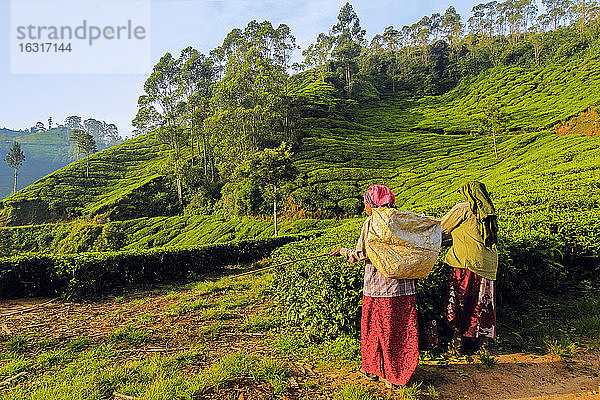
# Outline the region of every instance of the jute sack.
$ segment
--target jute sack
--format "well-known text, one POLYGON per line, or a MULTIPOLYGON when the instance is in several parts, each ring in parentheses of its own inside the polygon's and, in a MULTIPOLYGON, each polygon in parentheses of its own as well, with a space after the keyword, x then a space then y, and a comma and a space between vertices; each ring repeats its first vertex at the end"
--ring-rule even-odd
POLYGON ((441 244, 441 221, 411 212, 384 207, 372 208, 371 221, 366 240, 366 252, 368 257, 377 270, 387 278, 404 279, 418 279, 427 276, 432 269, 439 255, 441 244))

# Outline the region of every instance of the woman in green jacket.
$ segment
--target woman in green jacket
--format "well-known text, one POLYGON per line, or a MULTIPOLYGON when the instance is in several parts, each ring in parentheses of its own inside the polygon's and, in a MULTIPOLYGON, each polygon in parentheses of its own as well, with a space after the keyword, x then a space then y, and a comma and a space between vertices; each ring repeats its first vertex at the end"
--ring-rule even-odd
POLYGON ((442 234, 451 235, 453 243, 443 261, 450 266, 447 295, 445 305, 445 314, 449 324, 454 330, 453 346, 457 348, 462 337, 477 339, 482 347, 487 343, 487 339, 496 337, 495 283, 498 264, 498 253, 497 249, 498 235, 497 215, 493 204, 483 183, 473 181, 462 184, 458 192, 464 197, 465 201, 454 206, 442 219, 442 234))

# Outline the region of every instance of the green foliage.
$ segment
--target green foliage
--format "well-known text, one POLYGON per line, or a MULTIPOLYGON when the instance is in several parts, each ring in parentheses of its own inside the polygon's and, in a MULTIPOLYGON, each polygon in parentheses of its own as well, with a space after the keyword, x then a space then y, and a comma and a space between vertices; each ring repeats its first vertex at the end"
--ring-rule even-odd
POLYGON ((343 335, 325 344, 325 353, 329 356, 339 361, 345 361, 356 362, 361 360, 361 349, 360 340, 351 336, 343 335))
POLYGON ((562 359, 570 358, 574 356, 577 350, 577 345, 572 340, 567 337, 563 337, 559 339, 550 339, 546 341, 546 347, 548 354, 554 355, 559 357, 562 359))
POLYGON ((491 355, 487 351, 481 354, 480 353, 479 359, 480 363, 490 369, 494 368, 497 366, 498 362, 497 358, 491 355))
POLYGON ((123 225, 112 223, 104 225, 101 235, 101 240, 103 244, 104 248, 110 251, 118 251, 126 245, 127 238, 126 233, 123 229, 123 225))
POLYGON ((125 327, 119 328, 107 336, 107 341, 112 342, 119 343, 119 342, 128 344, 133 345, 137 345, 148 342, 152 336, 151 332, 148 331, 141 328, 130 325, 128 325, 125 327))
POLYGON ((62 294, 68 297, 85 297, 96 296, 116 287, 137 283, 165 282, 185 279, 199 273, 210 271, 228 264, 236 264, 255 261, 265 256, 274 248, 290 241, 293 237, 279 237, 271 239, 220 244, 194 248, 161 248, 145 250, 98 253, 82 253, 74 255, 50 256, 17 256, 0 259, 0 295, 5 298, 55 294, 62 294))
POLYGON ((363 202, 356 198, 346 198, 338 201, 338 205, 341 210, 346 214, 351 216, 360 215, 363 210, 363 202))
POLYGON ((12 352, 21 353, 28 349, 30 346, 29 340, 25 337, 17 335, 16 336, 12 336, 5 345, 7 350, 12 352))
MULTIPOLYGON (((280 306, 289 322, 300 325, 307 334, 316 337, 326 337, 337 336, 343 333, 356 333, 358 329, 359 306, 362 295, 362 276, 363 266, 359 264, 349 264, 341 258, 330 257, 321 259, 303 261, 279 268, 274 271, 274 288, 280 306)), ((285 246, 274 251, 272 255, 274 262, 278 263, 325 253, 337 247, 354 247, 360 228, 358 221, 349 221, 337 228, 331 229, 326 234, 311 240, 298 241, 297 246, 285 246)))
POLYGON ((225 202, 229 195, 233 204, 233 209, 237 215, 263 215, 273 212, 273 201, 281 201, 289 190, 290 183, 297 173, 296 169, 292 164, 290 147, 284 143, 276 149, 265 149, 251 155, 235 169, 232 178, 233 183, 224 188, 225 202), (227 192, 231 191, 230 196, 227 192))
POLYGON ((248 332, 263 332, 268 331, 279 326, 281 322, 277 316, 273 315, 267 316, 261 315, 257 315, 252 317, 245 321, 243 325, 243 329, 248 332))
MULTIPOLYGON (((0 228, 0 251, 7 256, 29 253, 58 254, 66 254, 71 253, 145 249, 157 247, 187 247, 229 242, 239 240, 267 239, 274 235, 273 222, 249 217, 235 217, 226 219, 215 216, 202 216, 189 214, 184 216, 144 218, 111 222, 78 220, 64 224, 51 224, 4 228, 0 228)), ((285 235, 304 234, 339 225, 341 221, 308 219, 296 220, 282 219, 279 223, 279 233, 285 235)))
POLYGON ((578 301, 574 306, 566 311, 573 317, 576 332, 586 337, 594 339, 600 338, 600 297, 586 296, 578 301))
POLYGON ((344 387, 341 393, 340 398, 344 400, 375 400, 377 399, 370 390, 366 387, 362 385, 356 384, 349 384, 344 387))
POLYGON ((18 169, 24 160, 25 156, 21 148, 20 144, 16 141, 14 141, 12 146, 8 154, 5 159, 9 167, 14 169, 18 169))

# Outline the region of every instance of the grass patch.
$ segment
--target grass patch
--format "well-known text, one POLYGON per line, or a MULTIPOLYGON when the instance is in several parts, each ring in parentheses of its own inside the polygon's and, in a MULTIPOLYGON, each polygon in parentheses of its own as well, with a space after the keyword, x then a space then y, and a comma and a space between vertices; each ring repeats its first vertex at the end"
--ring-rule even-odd
POLYGON ((107 338, 107 342, 112 343, 124 343, 132 345, 137 345, 145 343, 149 341, 152 337, 152 333, 144 328, 138 327, 132 325, 128 325, 125 327, 119 328, 110 334, 107 338))
POLYGON ((170 316, 177 316, 182 315, 198 310, 203 309, 207 307, 211 304, 211 300, 202 298, 191 302, 185 303, 179 303, 169 306, 165 308, 165 312, 170 316))
POLYGON ((67 344, 67 348, 72 350, 75 351, 82 351, 88 348, 90 344, 90 341, 88 337, 83 336, 79 336, 71 341, 67 344))
POLYGON ((421 393, 421 389, 422 383, 417 383, 419 384, 414 384, 397 388, 396 391, 401 399, 412 400, 418 400, 421 393))
POLYGON ((278 316, 274 315, 255 315, 248 318, 243 324, 242 329, 247 332, 265 332, 273 329, 277 327, 281 326, 282 322, 278 316))
POLYGON ((218 308, 210 308, 203 310, 200 314, 200 318, 204 320, 231 320, 237 317, 231 313, 218 308))
POLYGON ((31 347, 31 344, 28 338, 23 336, 17 335, 12 337, 7 341, 5 345, 7 350, 11 352, 19 353, 23 353, 31 347))
POLYGON ((303 333, 299 332, 287 332, 278 336, 273 340, 272 344, 276 352, 283 354, 303 354, 310 345, 309 341, 303 333))
POLYGON ((569 337, 563 337, 559 339, 550 339, 546 341, 546 348, 548 354, 557 356, 563 359, 568 359, 574 357, 577 351, 577 345, 569 337))
POLYGON ((207 326, 204 326, 200 329, 200 333, 204 335, 208 335, 212 337, 216 336, 217 335, 226 328, 227 325, 223 322, 221 321, 217 321, 207 326))
POLYGON ((345 386, 342 390, 341 395, 338 397, 344 400, 379 400, 382 398, 374 396, 370 389, 362 385, 356 384, 350 384, 345 386))
POLYGON ((350 336, 345 335, 337 338, 324 344, 324 348, 322 353, 324 353, 325 357, 339 361, 360 362, 361 356, 360 339, 350 336))
POLYGON ((493 356, 487 351, 486 351, 479 355, 479 360, 482 365, 490 369, 492 369, 496 367, 498 363, 497 358, 493 356))

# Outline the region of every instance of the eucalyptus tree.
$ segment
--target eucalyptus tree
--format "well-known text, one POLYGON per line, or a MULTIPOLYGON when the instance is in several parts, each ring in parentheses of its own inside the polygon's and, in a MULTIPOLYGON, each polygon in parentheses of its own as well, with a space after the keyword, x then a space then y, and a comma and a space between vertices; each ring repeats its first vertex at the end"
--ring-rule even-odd
POLYGON ((497 135, 505 131, 509 122, 509 117, 505 110, 507 106, 497 99, 492 98, 485 101, 480 108, 480 116, 478 119, 481 133, 491 132, 493 139, 493 143, 495 158, 498 159, 497 140, 497 135))
POLYGON ((93 135, 88 131, 81 129, 72 129, 69 139, 73 143, 78 160, 80 154, 84 154, 86 169, 86 178, 89 178, 89 156, 97 150, 97 145, 93 135))
POLYGON ((144 85, 144 94, 138 99, 138 112, 133 121, 137 134, 154 132, 160 143, 168 145, 171 170, 175 177, 179 203, 183 204, 181 181, 182 177, 180 165, 182 155, 181 151, 186 142, 188 131, 181 126, 181 114, 185 112, 185 108, 180 103, 182 96, 180 88, 180 80, 181 66, 179 60, 173 57, 170 53, 166 53, 154 67, 152 73, 144 85))
POLYGON ((569 0, 542 0, 542 4, 544 5, 548 18, 552 23, 555 31, 556 31, 564 19, 567 15, 568 9, 570 2, 569 0))
POLYGON ((357 60, 361 53, 361 49, 364 44, 364 38, 366 31, 361 28, 360 21, 355 11, 350 3, 346 3, 341 9, 337 18, 338 20, 331 30, 334 44, 333 55, 336 60, 342 65, 343 74, 346 85, 346 94, 348 98, 352 98, 353 76, 357 69, 357 60))
POLYGON ((528 29, 529 33, 528 39, 532 46, 534 51, 534 58, 536 67, 540 67, 540 60, 541 52, 543 48, 545 32, 540 26, 537 24, 532 26, 528 29))
POLYGON ((325 79, 325 73, 327 70, 327 63, 331 58, 333 46, 333 38, 330 36, 323 33, 320 33, 317 38, 315 43, 309 45, 307 49, 303 51, 304 63, 307 67, 317 67, 320 73, 322 83, 325 79))
POLYGON ((22 164, 25 159, 25 155, 21 148, 20 144, 16 141, 14 141, 12 146, 9 151, 9 152, 5 158, 5 160, 10 168, 14 169, 14 182, 13 195, 17 190, 17 184, 18 170, 22 164))
POLYGON ((384 31, 381 37, 382 42, 388 52, 390 61, 388 65, 387 72, 392 81, 392 91, 395 91, 397 82, 400 78, 400 57, 399 50, 402 46, 401 39, 401 32, 397 30, 392 26, 388 26, 384 31))
POLYGON ((222 68, 222 77, 215 85, 211 103, 211 115, 205 120, 215 143, 215 155, 220 171, 226 179, 233 170, 248 154, 272 144, 279 144, 292 125, 287 110, 289 104, 286 100, 288 75, 287 70, 291 52, 297 47, 288 27, 282 23, 275 29, 269 21, 260 22, 251 21, 244 30, 234 29, 225 39, 222 45, 213 52, 222 68))
POLYGON ((194 165, 195 153, 201 158, 205 176, 211 175, 211 181, 215 181, 215 170, 211 139, 208 130, 205 125, 205 121, 210 112, 210 104, 217 76, 217 70, 215 66, 215 60, 200 53, 191 47, 187 47, 182 51, 179 61, 181 68, 179 86, 182 101, 185 101, 185 108, 184 119, 189 130, 189 136, 192 156, 192 165, 194 165))
POLYGON ((453 49, 456 48, 464 32, 464 28, 461 20, 461 16, 454 7, 450 6, 445 12, 442 19, 441 26, 442 31, 446 39, 453 49))

